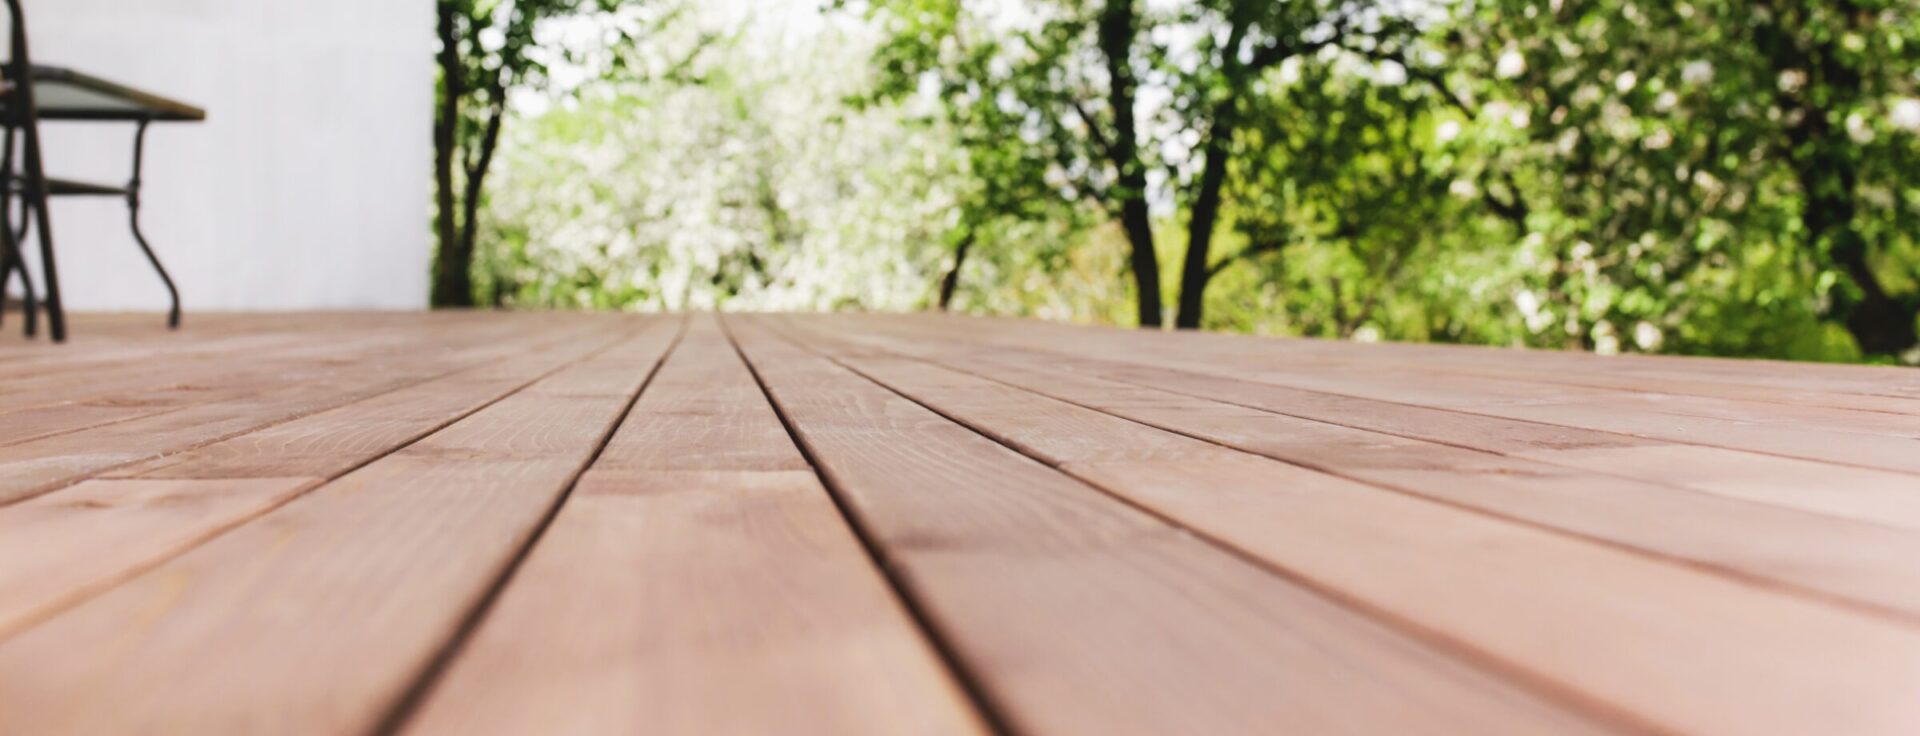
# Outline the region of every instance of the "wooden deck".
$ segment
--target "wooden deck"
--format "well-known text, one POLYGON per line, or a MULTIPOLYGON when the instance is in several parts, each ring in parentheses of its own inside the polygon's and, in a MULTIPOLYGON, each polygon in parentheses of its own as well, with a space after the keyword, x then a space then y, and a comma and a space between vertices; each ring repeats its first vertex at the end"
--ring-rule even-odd
POLYGON ((1747 734, 1920 734, 1920 372, 1900 369, 1352 344, 1073 328, 1030 322, 926 316, 671 316, 460 314, 204 316, 168 335, 146 318, 82 318, 68 347, 0 341, 0 733, 819 734, 1465 734, 1643 732, 1747 734))

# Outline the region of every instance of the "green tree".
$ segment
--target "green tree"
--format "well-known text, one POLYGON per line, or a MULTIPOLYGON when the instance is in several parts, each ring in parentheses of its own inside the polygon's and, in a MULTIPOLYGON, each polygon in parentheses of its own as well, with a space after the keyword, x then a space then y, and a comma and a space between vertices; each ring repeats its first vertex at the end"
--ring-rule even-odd
POLYGON ((1450 73, 1426 76, 1449 93, 1472 128, 1452 149, 1465 160, 1489 209, 1508 213, 1549 270, 1544 308, 1571 344, 1593 347, 1596 338, 1629 323, 1663 323, 1686 339, 1679 349, 1803 356, 1832 354, 1785 329, 1803 320, 1840 328, 1863 353, 1886 356, 1914 353, 1916 308, 1920 308, 1913 235, 1920 199, 1914 123, 1903 123, 1897 108, 1914 105, 1920 20, 1910 2, 1694 0, 1672 4, 1608 0, 1482 0, 1463 4, 1436 35, 1450 73))
POLYGON ((1281 291, 1274 298, 1293 332, 1346 339, 1369 327, 1401 339, 1428 339, 1434 335, 1423 313, 1396 320, 1382 316, 1413 279, 1441 275, 1408 267, 1471 228, 1474 208, 1448 192, 1453 178, 1446 159, 1431 155, 1434 108, 1443 105, 1425 88, 1336 61, 1300 63, 1287 77, 1256 89, 1244 106, 1243 146, 1258 154, 1239 157, 1227 178, 1224 217, 1241 245, 1209 263, 1209 278, 1230 278, 1234 271, 1245 275, 1217 295, 1221 317, 1215 324, 1258 329, 1260 307, 1232 310, 1234 303, 1275 285, 1281 291))
MULTIPOLYGON (((633 41, 632 24, 619 14, 623 6, 638 5, 638 0, 438 0, 436 35, 440 46, 435 56, 439 74, 434 121, 435 230, 437 249, 433 267, 431 297, 433 305, 454 307, 474 305, 473 269, 477 224, 485 186, 509 111, 509 97, 515 90, 539 86, 549 81, 548 67, 557 60, 578 65, 586 62, 564 46, 544 42, 536 36, 543 22, 597 12, 616 46, 633 41)), ((615 54, 606 57, 615 68, 623 57, 615 54)))
MULTIPOLYGON (((746 13, 735 7, 699 7, 651 25, 643 58, 632 59, 626 73, 517 121, 503 143, 495 192, 487 202, 475 285, 482 297, 504 306, 642 309, 912 309, 928 303, 930 274, 937 273, 966 177, 946 126, 894 104, 870 104, 851 110, 844 101, 868 90, 871 34, 826 23, 794 31, 810 9, 769 2, 746 13)), ((1004 226, 983 229, 981 245, 990 245, 1004 226)))
POLYGON ((1230 159, 1246 150, 1238 141, 1242 108, 1254 83, 1288 60, 1348 46, 1375 50, 1409 34, 1413 27, 1369 2, 1334 0, 1214 0, 1161 11, 1145 9, 1135 0, 1051 3, 1031 8, 1031 18, 1010 19, 952 0, 882 0, 871 7, 890 35, 877 56, 894 89, 915 88, 922 79, 934 78, 948 104, 984 110, 970 117, 1018 121, 997 131, 1001 144, 1031 147, 1028 158, 1049 161, 1047 168, 1023 172, 1026 177, 1042 177, 1059 198, 1097 201, 1120 225, 1127 241, 1140 326, 1158 327, 1164 313, 1153 201, 1157 187, 1187 221, 1176 321, 1179 327, 1199 327, 1204 317, 1204 292, 1215 270, 1210 260, 1230 159))
MULTIPOLYGON (((1826 359, 1920 359, 1912 334, 1920 287, 1920 62, 1920 16, 1907 0, 1687 0, 1463 0, 1441 3, 1059 0, 1023 4, 954 0, 886 0, 821 16, 774 0, 694 6, 712 22, 761 28, 732 38, 685 83, 654 83, 657 63, 584 96, 553 95, 553 109, 509 139, 498 191, 483 207, 478 291, 503 303, 634 307, 903 308, 926 306, 1081 320, 1349 337, 1826 359)), ((646 46, 670 57, 675 43, 657 36, 646 46)))

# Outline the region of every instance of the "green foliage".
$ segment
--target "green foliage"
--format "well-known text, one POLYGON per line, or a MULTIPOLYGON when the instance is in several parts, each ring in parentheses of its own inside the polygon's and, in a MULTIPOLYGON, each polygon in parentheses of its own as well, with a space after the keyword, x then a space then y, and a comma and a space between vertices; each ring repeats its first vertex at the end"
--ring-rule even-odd
POLYGON ((435 192, 433 225, 437 243, 432 275, 432 303, 441 306, 473 306, 473 262, 485 187, 514 93, 544 89, 555 82, 551 70, 563 66, 577 72, 595 67, 608 75, 622 72, 628 57, 613 50, 633 47, 641 0, 436 0, 437 72, 433 134, 435 192), (600 52, 597 59, 583 58, 584 48, 550 39, 556 22, 590 19, 603 38, 591 48, 600 52))
POLYGON ((1461 0, 1439 3, 1057 0, 1037 3, 871 0, 817 14, 770 0, 740 0, 736 16, 706 8, 665 24, 664 57, 716 33, 723 37, 676 77, 632 74, 610 94, 564 99, 510 140, 481 289, 507 305, 905 309, 930 307, 954 268, 952 309, 1127 324, 1138 321, 1140 246, 1172 267, 1149 291, 1181 298, 1182 324, 1276 334, 1836 360, 1920 360, 1914 345, 1920 280, 1920 13, 1911 0, 1688 0, 1461 0), (1127 217, 1137 203, 1150 214, 1143 229, 1127 217))
POLYGON ((1361 332, 1401 339, 1426 339, 1451 333, 1452 325, 1432 326, 1417 308, 1400 303, 1422 272, 1421 261, 1443 255, 1448 243, 1432 225, 1437 222, 1471 222, 1471 209, 1449 194, 1450 176, 1428 152, 1432 126, 1432 94, 1418 87, 1378 80, 1337 61, 1303 61, 1255 91, 1229 183, 1227 214, 1240 245, 1215 265, 1219 271, 1210 326, 1329 337, 1351 337, 1361 332))
POLYGON ((801 45, 776 22, 755 23, 715 35, 707 26, 720 20, 694 14, 660 33, 654 43, 676 49, 703 48, 681 73, 632 79, 592 96, 573 98, 540 116, 511 140, 488 218, 498 227, 482 257, 487 280, 477 287, 495 303, 516 306, 671 309, 706 308, 758 309, 909 308, 925 304, 941 241, 952 228, 959 153, 944 129, 915 120, 893 105, 850 109, 842 101, 867 85, 865 45, 857 33, 824 29, 801 45))
POLYGON ((1893 115, 1899 105, 1920 106, 1914 95, 1920 37, 1912 7, 1884 3, 1703 1, 1663 3, 1490 0, 1463 5, 1439 37, 1466 132, 1446 148, 1489 201, 1510 203, 1525 213, 1523 247, 1541 263, 1523 285, 1540 303, 1542 343, 1597 347, 1610 335, 1659 332, 1663 350, 1843 360, 1867 352, 1911 352, 1916 307, 1912 223, 1920 197, 1915 127, 1893 115))

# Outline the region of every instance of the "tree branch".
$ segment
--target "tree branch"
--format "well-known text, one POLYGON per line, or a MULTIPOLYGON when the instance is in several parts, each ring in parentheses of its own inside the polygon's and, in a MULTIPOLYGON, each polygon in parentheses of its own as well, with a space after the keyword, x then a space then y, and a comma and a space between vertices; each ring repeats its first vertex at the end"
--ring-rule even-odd
POLYGON ((1237 252, 1227 255, 1207 268, 1207 277, 1211 279, 1232 266, 1260 255, 1282 251, 1291 245, 1293 241, 1282 238, 1276 238, 1255 242, 1237 252))
POLYGON ((1296 43, 1286 41, 1276 38, 1274 42, 1258 49, 1245 67, 1245 71, 1256 74, 1293 57, 1311 54, 1332 46, 1343 46, 1353 18, 1353 13, 1344 13, 1335 20, 1332 32, 1326 39, 1296 43))
MULTIPOLYGON (((1365 49, 1343 46, 1343 50, 1376 61, 1387 61, 1400 65, 1410 79, 1421 81, 1443 98, 1447 103, 1471 120, 1477 118, 1479 113, 1477 106, 1451 88, 1440 70, 1415 65, 1407 59, 1402 50, 1373 48, 1365 49)), ((1520 195, 1520 189, 1511 171, 1503 171, 1500 178, 1512 194, 1513 201, 1505 202, 1494 196, 1490 190, 1483 190, 1482 198, 1497 215, 1524 229, 1530 210, 1520 195)))
POLYGON ((1106 158, 1117 167, 1125 165, 1117 148, 1101 129, 1096 120, 1084 107, 1081 101, 1077 99, 1069 99, 1069 104, 1071 108, 1087 128, 1089 136, 1095 145, 1106 158))
POLYGON ((500 95, 490 101, 489 117, 478 145, 477 158, 469 162, 466 172, 464 199, 462 203, 461 246, 466 253, 472 254, 477 235, 477 215, 485 179, 496 151, 505 113, 504 90, 501 85, 497 84, 491 89, 500 95))

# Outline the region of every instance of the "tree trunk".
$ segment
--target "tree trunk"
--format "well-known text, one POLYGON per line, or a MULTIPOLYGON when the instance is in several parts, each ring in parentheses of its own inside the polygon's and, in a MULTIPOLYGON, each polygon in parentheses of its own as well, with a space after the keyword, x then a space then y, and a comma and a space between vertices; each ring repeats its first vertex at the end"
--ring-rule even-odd
POLYGON ((1138 325, 1143 328, 1158 329, 1162 326, 1162 307, 1159 270, 1154 245, 1150 215, 1144 198, 1137 198, 1123 203, 1122 221, 1130 244, 1130 263, 1137 290, 1138 325))
POLYGON ((462 262, 450 265, 459 272, 465 298, 463 302, 446 306, 471 306, 475 304, 472 283, 473 258, 476 251, 477 223, 484 185, 498 142, 505 112, 502 85, 496 84, 491 87, 494 95, 487 125, 480 140, 477 159, 467 167, 465 173, 465 189, 461 203, 462 218, 457 253, 462 262))
POLYGON ((1197 329, 1202 326, 1205 290, 1212 276, 1210 246, 1218 218, 1229 155, 1229 139, 1233 132, 1229 110, 1217 115, 1206 145, 1201 175, 1188 224, 1188 243, 1182 270, 1176 326, 1181 329, 1197 329))
POLYGON ((1869 355, 1903 355, 1920 345, 1920 332, 1916 332, 1916 307, 1912 300, 1899 300, 1886 293, 1866 260, 1864 242, 1851 227, 1837 236, 1831 248, 1832 255, 1847 271, 1864 293, 1864 297, 1847 310, 1845 325, 1863 352, 1869 355))
POLYGON ((954 262, 943 278, 940 286, 938 298, 938 309, 943 312, 948 311, 957 286, 962 268, 976 239, 976 232, 972 227, 968 227, 963 237, 956 247, 954 262))
POLYGON ((1856 209, 1852 194, 1856 174, 1850 157, 1816 155, 1800 176, 1806 204, 1801 219, 1811 241, 1818 246, 1824 243, 1826 255, 1849 276, 1861 293, 1859 298, 1843 300, 1836 305, 1846 327, 1864 354, 1871 355, 1900 355, 1920 344, 1914 305, 1895 298, 1885 290, 1869 259, 1867 244, 1853 223, 1856 209))
POLYGON ((464 93, 463 67, 459 52, 455 21, 458 9, 452 1, 442 0, 438 5, 438 34, 441 45, 437 58, 442 77, 433 133, 435 153, 436 212, 435 222, 437 243, 432 282, 431 301, 436 306, 471 306, 473 298, 470 273, 471 251, 462 249, 457 213, 454 174, 460 116, 460 101, 464 93))
POLYGON ((1136 83, 1131 65, 1131 50, 1136 31, 1135 14, 1132 0, 1108 0, 1100 19, 1099 38, 1109 78, 1109 103, 1115 119, 1115 132, 1108 155, 1119 172, 1115 194, 1120 199, 1121 221, 1130 243, 1130 263, 1137 289, 1138 323, 1143 328, 1158 328, 1163 324, 1159 269, 1146 193, 1147 186, 1145 168, 1138 155, 1138 135, 1134 109, 1136 83))
MULTIPOLYGON (((1854 222, 1857 211, 1858 162, 1846 132, 1834 129, 1832 114, 1864 96, 1861 72, 1848 65, 1833 36, 1813 37, 1811 27, 1790 29, 1776 11, 1774 25, 1761 28, 1762 47, 1771 47, 1776 70, 1805 69, 1810 77, 1801 97, 1781 100, 1788 109, 1798 108, 1798 121, 1787 129, 1787 157, 1794 168, 1805 204, 1801 217, 1809 243, 1843 271, 1860 291, 1859 298, 1836 299, 1833 308, 1865 355, 1900 355, 1920 346, 1920 331, 1916 330, 1917 299, 1900 299, 1888 293, 1871 265, 1868 244, 1854 222)), ((1860 13, 1850 2, 1840 2, 1834 12, 1849 23, 1859 23, 1860 13)), ((1811 19, 1803 18, 1803 26, 1811 26, 1811 19)))

